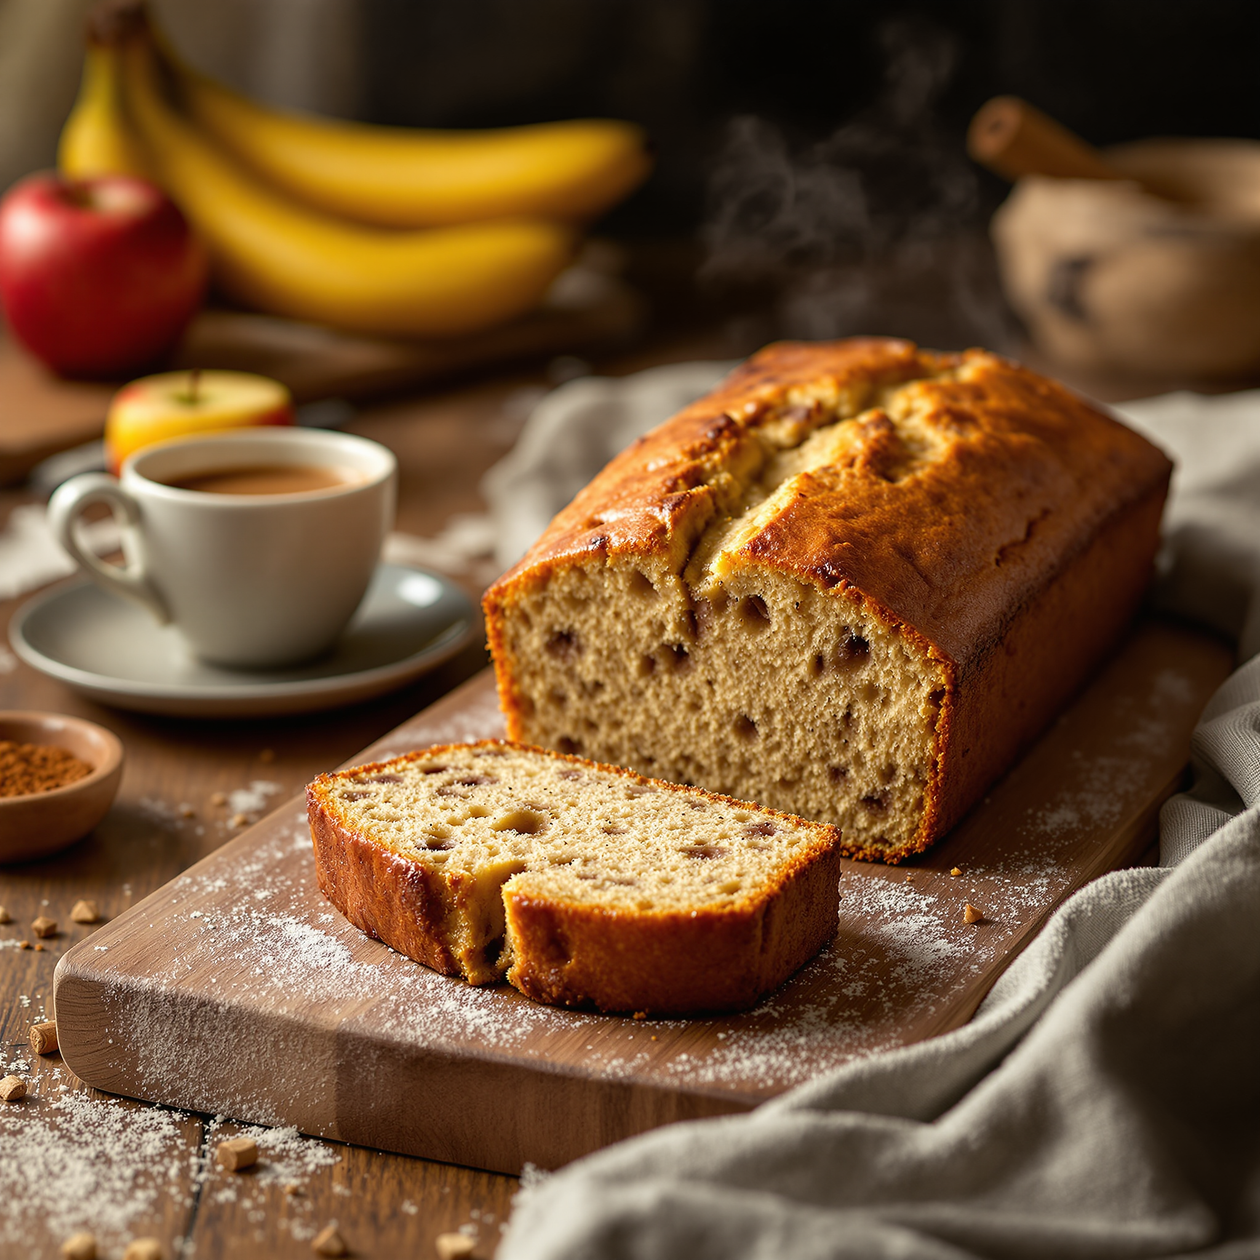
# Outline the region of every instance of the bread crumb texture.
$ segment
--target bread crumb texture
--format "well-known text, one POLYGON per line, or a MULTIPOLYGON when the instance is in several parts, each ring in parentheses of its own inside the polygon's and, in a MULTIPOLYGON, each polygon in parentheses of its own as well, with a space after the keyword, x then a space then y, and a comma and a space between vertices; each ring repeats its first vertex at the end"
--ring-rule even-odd
POLYGON ((839 837, 837 829, 580 759, 497 741, 448 746, 319 778, 307 791, 321 888, 352 922, 413 957, 479 985, 505 978, 539 1000, 633 1011, 712 1009, 749 1005, 815 954, 837 928, 839 837))
POLYGON ((521 738, 672 781, 699 785, 840 826, 848 848, 898 847, 920 820, 932 764, 936 717, 945 683, 939 668, 907 637, 847 600, 837 621, 835 598, 788 575, 735 573, 698 582, 612 560, 605 570, 574 566, 556 572, 544 592, 523 600, 508 635, 524 697, 521 738))

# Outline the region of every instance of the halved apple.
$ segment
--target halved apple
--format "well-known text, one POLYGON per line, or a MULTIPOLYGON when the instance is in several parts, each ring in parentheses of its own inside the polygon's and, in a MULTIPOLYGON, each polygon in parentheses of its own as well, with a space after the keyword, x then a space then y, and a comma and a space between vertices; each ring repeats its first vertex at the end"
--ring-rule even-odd
POLYGON ((121 388, 112 401, 106 422, 106 448, 110 470, 116 474, 124 460, 131 454, 154 443, 176 437, 244 427, 294 424, 294 408, 290 393, 283 384, 259 375, 237 371, 195 369, 158 374, 138 379, 121 388))

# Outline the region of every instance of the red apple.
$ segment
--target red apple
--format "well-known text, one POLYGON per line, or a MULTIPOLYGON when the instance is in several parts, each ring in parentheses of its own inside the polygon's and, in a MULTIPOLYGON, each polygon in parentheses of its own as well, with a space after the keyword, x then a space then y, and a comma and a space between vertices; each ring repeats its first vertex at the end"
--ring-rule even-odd
POLYGON ((0 202, 0 301, 13 334, 51 368, 64 375, 109 377, 128 375, 155 362, 173 346, 202 299, 207 281, 207 255, 176 206, 159 187, 139 178, 117 175, 72 180, 41 172, 17 183, 0 202))

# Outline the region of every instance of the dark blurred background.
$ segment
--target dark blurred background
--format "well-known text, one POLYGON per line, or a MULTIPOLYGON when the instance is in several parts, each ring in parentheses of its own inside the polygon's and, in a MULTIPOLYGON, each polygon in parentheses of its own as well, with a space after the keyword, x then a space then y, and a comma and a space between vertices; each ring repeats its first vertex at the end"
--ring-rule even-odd
MULTIPOLYGON (((731 119, 754 115, 778 129, 789 152, 802 153, 846 123, 865 119, 912 143, 933 139, 960 152, 967 121, 986 99, 1001 92, 1022 95, 1100 146, 1149 135, 1260 136, 1260 94, 1256 90, 1256 58, 1260 50, 1260 5, 1242 0, 954 0, 950 3, 874 4, 841 0, 625 0, 362 0, 346 13, 360 43, 362 77, 353 92, 355 114, 373 121, 451 127, 477 127, 596 113, 630 118, 645 124, 658 140, 660 164, 655 178, 613 221, 622 232, 687 233, 704 221, 707 182, 731 143, 731 119)), ((977 202, 991 203, 1003 193, 999 180, 978 176, 977 202)))
MULTIPOLYGON (((841 0, 467 0, 458 3, 365 0, 344 8, 345 48, 357 45, 358 75, 341 80, 342 107, 372 121, 471 128, 597 114, 634 119, 647 127, 657 144, 658 165, 653 179, 603 224, 603 232, 626 240, 691 242, 702 299, 725 307, 735 353, 778 335, 827 336, 857 331, 900 333, 940 346, 977 342, 1010 349, 1018 333, 997 289, 984 228, 1008 186, 968 161, 963 150, 967 122, 982 103, 999 92, 1024 96, 1099 146, 1152 135, 1260 136, 1260 97, 1253 86, 1260 43, 1260 5, 1244 0, 956 0, 952 3, 872 4, 841 0)), ((675 253, 654 258, 657 271, 681 265, 675 253)), ((683 317, 687 294, 663 305, 683 317)))
MULTIPOLYGON (((1007 186, 967 160, 962 143, 969 118, 993 94, 1020 94, 1099 146, 1152 135, 1260 137, 1255 65, 1260 48, 1260 6, 1253 0, 980 0, 874 4, 840 0, 219 0, 153 0, 153 8, 189 61, 257 96, 282 104, 385 123, 462 129, 601 114, 641 121, 655 138, 658 164, 651 181, 600 225, 601 234, 629 242, 639 284, 655 295, 658 319, 690 319, 697 303, 722 314, 736 352, 772 335, 827 336, 858 330, 902 333, 941 345, 975 341, 1006 348, 1018 333, 997 291, 985 227, 1007 186)), ((84 0, 0 0, 0 180, 48 162, 77 80, 84 0)))

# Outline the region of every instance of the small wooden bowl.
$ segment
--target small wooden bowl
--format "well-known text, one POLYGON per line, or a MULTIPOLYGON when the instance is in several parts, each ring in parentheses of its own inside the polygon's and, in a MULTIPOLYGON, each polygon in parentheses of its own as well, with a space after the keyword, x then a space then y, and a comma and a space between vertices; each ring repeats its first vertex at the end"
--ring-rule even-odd
POLYGON ((63 748, 93 768, 89 775, 60 788, 17 796, 0 797, 0 863, 33 859, 55 852, 90 832, 107 813, 122 777, 123 745, 113 733, 89 721, 65 715, 27 711, 0 711, 0 739, 63 748))
POLYGON ((992 229, 1004 289, 1039 350, 1068 368, 1195 380, 1247 378, 1260 371, 1260 143, 1246 140, 1151 140, 1107 150, 1104 157, 1124 178, 1115 180, 1024 177, 994 217, 992 229))

